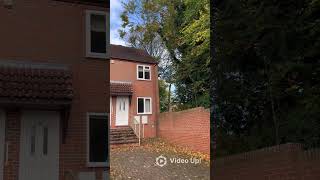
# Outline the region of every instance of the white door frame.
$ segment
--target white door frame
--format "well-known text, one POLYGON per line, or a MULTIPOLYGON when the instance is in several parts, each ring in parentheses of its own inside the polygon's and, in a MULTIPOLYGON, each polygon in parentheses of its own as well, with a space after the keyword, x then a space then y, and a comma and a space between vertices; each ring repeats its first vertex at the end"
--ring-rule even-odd
POLYGON ((44 179, 49 180, 59 180, 59 163, 60 125, 60 116, 59 112, 55 111, 22 111, 21 122, 20 150, 19 175, 19 180, 27 180, 31 179, 36 180, 40 180, 44 179))
POLYGON ((5 113, 1 108, 0 110, 0 180, 3 180, 3 175, 4 177, 3 170, 5 161, 4 157, 5 149, 5 122, 6 116, 5 118, 5 113))
POLYGON ((110 96, 110 106, 109 104, 110 108, 109 114, 110 114, 109 118, 110 124, 110 129, 112 125, 112 112, 113 114, 112 110, 113 112, 112 100, 112 96, 110 96))
POLYGON ((128 126, 129 124, 129 96, 117 96, 116 99, 116 107, 114 108, 116 111, 116 121, 115 125, 118 126, 128 126))

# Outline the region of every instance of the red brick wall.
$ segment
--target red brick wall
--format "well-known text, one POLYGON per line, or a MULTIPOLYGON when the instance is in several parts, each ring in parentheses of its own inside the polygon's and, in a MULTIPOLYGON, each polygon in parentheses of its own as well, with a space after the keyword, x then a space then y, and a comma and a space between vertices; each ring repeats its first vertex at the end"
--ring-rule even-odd
MULTIPOLYGON (((158 80, 158 70, 156 64, 148 64, 136 62, 121 60, 113 59, 115 62, 110 64, 110 80, 117 81, 128 81, 132 82, 133 86, 133 94, 130 101, 129 120, 130 122, 137 114, 137 97, 152 97, 152 114, 148 115, 148 124, 145 125, 145 138, 152 137, 156 137, 156 122, 158 118, 159 110, 158 80), (137 80, 136 69, 138 64, 141 65, 151 65, 151 81, 145 81, 137 80)), ((112 99, 112 123, 111 127, 116 128, 115 124, 116 102, 116 96, 113 96, 112 99)))
POLYGON ((320 149, 315 149, 304 151, 299 144, 286 144, 284 145, 276 146, 259 150, 218 159, 213 163, 211 176, 216 180, 228 180, 232 179, 241 180, 255 180, 259 179, 274 180, 316 180, 320 179, 320 149))
MULTIPOLYGON (((27 0, 21 1, 15 0, 12 9, 4 8, 0 2, 0 21, 2 25, 0 29, 0 61, 5 60, 11 60, 23 62, 62 64, 69 65, 72 71, 73 80, 74 98, 72 103, 69 124, 65 144, 60 144, 60 180, 62 180, 66 171, 70 170, 75 172, 84 171, 97 171, 98 180, 101 180, 101 172, 107 168, 88 168, 86 164, 87 147, 86 128, 87 121, 86 116, 87 112, 95 112, 100 113, 109 112, 109 61, 104 59, 85 58, 85 10, 99 10, 108 11, 107 9, 95 6, 75 4, 51 0, 27 0)), ((11 124, 5 138, 13 138, 14 144, 11 145, 9 156, 12 160, 12 164, 7 167, 5 172, 6 180, 17 180, 18 170, 18 155, 14 149, 19 147, 19 138, 20 118, 14 120, 8 119, 8 125, 11 124)))
POLYGON ((300 163, 298 167, 299 168, 298 171, 303 175, 301 176, 303 180, 319 180, 320 178, 320 149, 310 149, 312 150, 305 151, 304 150, 300 156, 300 163))
POLYGON ((171 112, 161 113, 159 117, 158 128, 158 136, 174 144, 189 148, 190 150, 203 152, 209 154, 210 154, 210 111, 205 109, 201 107, 200 108, 196 108, 178 112, 171 112))
POLYGON ((15 109, 10 109, 6 111, 6 133, 5 142, 9 142, 8 151, 8 162, 5 164, 4 169, 4 180, 17 180, 18 178, 19 166, 19 162, 20 132, 20 111, 15 109))

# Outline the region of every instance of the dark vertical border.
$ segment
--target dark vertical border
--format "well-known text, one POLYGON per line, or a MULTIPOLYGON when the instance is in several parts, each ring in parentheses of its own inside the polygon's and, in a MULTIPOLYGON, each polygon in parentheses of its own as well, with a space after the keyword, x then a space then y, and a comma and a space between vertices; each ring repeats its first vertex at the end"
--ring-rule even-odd
POLYGON ((210 76, 211 76, 210 81, 210 101, 211 105, 210 112, 210 134, 211 138, 210 143, 210 156, 211 154, 210 161, 211 162, 210 169, 210 179, 214 179, 213 176, 214 176, 213 171, 213 165, 214 161, 216 158, 216 144, 217 136, 216 138, 217 122, 217 118, 214 114, 214 89, 215 79, 213 76, 213 66, 216 61, 216 53, 215 49, 216 41, 215 31, 216 15, 216 8, 217 0, 214 0, 210 1, 210 54, 211 58, 210 65, 211 69, 210 76))
POLYGON ((108 124, 107 122, 108 130, 108 155, 107 157, 109 164, 108 168, 106 168, 107 176, 105 180, 109 180, 110 178, 110 163, 111 165, 110 158, 110 123, 111 119, 110 104, 110 64, 111 48, 110 43, 111 45, 110 39, 110 31, 111 27, 110 16, 110 0, 106 0, 107 6, 108 16, 107 23, 107 27, 110 27, 108 28, 107 29, 107 37, 109 37, 108 39, 107 46, 107 72, 108 72, 106 76, 107 82, 107 89, 106 96, 107 108, 106 112, 108 112, 108 124))

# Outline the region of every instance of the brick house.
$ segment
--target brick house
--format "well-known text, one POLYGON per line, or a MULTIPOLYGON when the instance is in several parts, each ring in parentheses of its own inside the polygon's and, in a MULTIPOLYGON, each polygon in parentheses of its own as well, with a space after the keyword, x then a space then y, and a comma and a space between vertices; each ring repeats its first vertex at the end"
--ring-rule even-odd
POLYGON ((108 22, 109 4, 106 0, 13 0, 0 1, 0 133, 0 180, 63 180, 67 179, 92 180, 98 180, 107 179, 107 172, 109 164, 108 150, 109 100, 109 63, 108 34, 109 26, 108 22))
POLYGON ((145 51, 128 47, 116 45, 111 45, 110 78, 111 83, 110 84, 110 105, 111 119, 110 123, 111 129, 110 143, 115 144, 137 142, 137 140, 134 136, 132 131, 135 127, 133 122, 135 118, 140 124, 141 130, 140 132, 141 138, 156 137, 156 125, 159 114, 159 102, 157 61, 149 55, 145 51))

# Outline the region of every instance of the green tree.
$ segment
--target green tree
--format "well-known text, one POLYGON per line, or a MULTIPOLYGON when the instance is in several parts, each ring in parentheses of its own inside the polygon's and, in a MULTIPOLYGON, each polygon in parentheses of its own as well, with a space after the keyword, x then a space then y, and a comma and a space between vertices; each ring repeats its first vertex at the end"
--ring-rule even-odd
POLYGON ((209 64, 210 60, 209 55, 209 0, 201 1, 201 2, 193 0, 176 1, 160 0, 130 0, 123 4, 125 10, 121 16, 123 24, 122 28, 119 32, 121 37, 123 38, 132 46, 145 49, 151 55, 160 60, 160 77, 166 81, 169 85, 168 109, 170 109, 171 101, 171 87, 174 86, 176 90, 174 99, 180 109, 199 106, 209 107, 209 64))
POLYGON ((217 58, 212 70, 216 85, 216 102, 219 108, 220 117, 218 123, 218 155, 241 152, 287 142, 303 143, 306 147, 320 146, 320 118, 319 113, 320 109, 319 64, 320 57, 319 46, 320 34, 319 17, 315 13, 320 10, 319 1, 311 0, 299 0, 273 1, 263 0, 237 1, 227 0, 217 2, 217 17, 216 28, 217 41, 216 46, 217 58))
POLYGON ((168 86, 164 80, 160 80, 158 81, 159 85, 159 91, 160 107, 160 112, 167 112, 168 110, 168 99, 169 95, 168 86))
POLYGON ((124 10, 121 15, 122 23, 122 29, 119 30, 120 36, 122 38, 131 46, 137 48, 146 50, 148 53, 159 61, 159 75, 161 79, 165 80, 169 87, 169 92, 167 96, 167 106, 166 110, 170 110, 172 92, 171 88, 175 81, 174 71, 173 69, 172 62, 175 57, 174 53, 171 49, 167 47, 169 40, 163 37, 167 36, 168 28, 167 30, 168 25, 163 25, 169 22, 166 21, 170 19, 169 8, 172 4, 168 2, 159 0, 148 1, 146 0, 130 0, 123 4, 124 10))
POLYGON ((207 0, 202 1, 186 0, 184 5, 183 20, 182 27, 180 31, 181 35, 179 38, 179 46, 184 47, 184 52, 181 56, 181 61, 175 64, 177 73, 176 74, 177 83, 176 84, 177 89, 176 98, 182 108, 187 108, 200 106, 209 107, 210 103, 209 89, 210 87, 209 79, 210 75, 210 49, 210 8, 209 1, 207 0))

